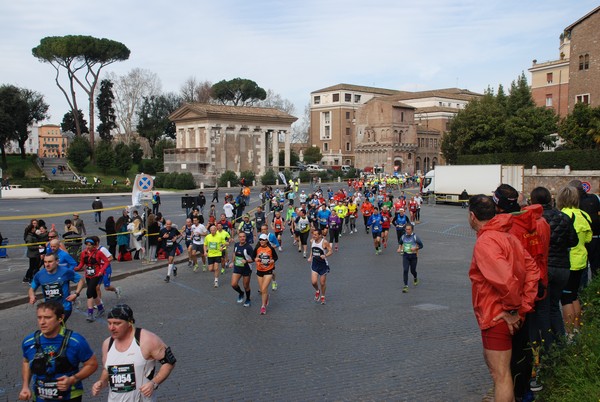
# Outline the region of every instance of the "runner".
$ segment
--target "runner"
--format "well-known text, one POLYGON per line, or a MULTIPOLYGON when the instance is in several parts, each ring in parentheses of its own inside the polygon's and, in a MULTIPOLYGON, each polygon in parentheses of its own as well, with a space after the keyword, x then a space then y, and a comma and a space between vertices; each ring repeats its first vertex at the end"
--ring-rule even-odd
POLYGON ((217 230, 216 234, 222 238, 221 249, 222 252, 221 257, 221 268, 220 273, 224 275, 226 266, 229 264, 228 253, 227 248, 229 243, 233 241, 232 235, 229 231, 225 229, 221 222, 217 222, 217 230))
MULTIPOLYGON (((268 237, 269 244, 274 248, 278 248, 279 247, 279 243, 274 233, 268 231, 268 227, 265 223, 261 228, 260 234, 266 234, 268 237)), ((276 281, 276 273, 277 272, 273 271, 273 276, 271 284, 273 292, 274 290, 275 292, 278 288, 278 284, 276 281)))
POLYGON ((273 274, 275 267, 275 263, 278 258, 277 254, 274 248, 269 244, 267 235, 263 233, 259 237, 259 243, 254 250, 257 273, 257 278, 262 301, 260 312, 261 315, 266 314, 266 308, 269 304, 269 297, 268 290, 273 274))
POLYGON ((41 402, 58 400, 67 401, 81 401, 83 393, 82 381, 92 375, 96 370, 98 366, 97 360, 87 341, 83 336, 64 327, 64 312, 62 304, 57 301, 49 300, 38 304, 36 312, 39 330, 27 335, 22 342, 23 361, 22 366, 22 386, 19 396, 19 400, 30 400, 34 394, 34 399, 41 402), (29 388, 33 385, 34 392, 29 388))
POLYGON ((97 288, 107 267, 110 263, 104 254, 97 249, 97 244, 92 238, 88 237, 84 242, 86 248, 82 253, 80 263, 74 270, 79 271, 85 268, 85 275, 87 288, 86 292, 87 300, 87 322, 93 322, 97 318, 103 315, 105 311, 103 305, 100 300, 97 292, 97 288), (98 309, 96 317, 94 317, 94 304, 98 309))
POLYGON ((352 197, 348 203, 348 213, 347 217, 349 222, 350 232, 351 233, 357 233, 356 224, 357 213, 358 207, 356 201, 354 197, 352 197))
POLYGON ((306 258, 307 254, 307 245, 309 233, 311 228, 309 219, 306 216, 306 211, 302 208, 299 215, 295 220, 295 227, 298 234, 300 240, 298 246, 298 252, 303 252, 303 257, 306 258))
POLYGON ((259 205, 260 206, 257 206, 255 214, 254 213, 255 218, 254 223, 255 223, 255 227, 257 232, 261 230, 262 225, 266 223, 266 216, 263 210, 263 207, 259 205))
POLYGON ((241 231, 238 235, 239 242, 234 244, 234 258, 231 264, 232 271, 231 286, 238 294, 237 303, 239 304, 243 303, 243 307, 250 307, 251 301, 250 277, 252 272, 251 267, 249 264, 254 262, 254 256, 252 247, 246 240, 246 233, 241 231), (244 293, 240 288, 239 281, 242 276, 243 278, 243 284, 246 298, 244 302, 244 293))
POLYGON ((244 233, 246 235, 246 239, 247 243, 252 244, 254 243, 254 224, 250 219, 250 215, 246 213, 243 217, 242 223, 241 221, 238 228, 238 234, 244 233))
MULTIPOLYGON (((111 285, 112 269, 112 261, 115 259, 108 249, 100 244, 100 239, 96 236, 89 236, 99 245, 98 248, 110 262, 106 269, 104 273, 102 282, 105 290, 113 292, 116 294, 117 299, 121 298, 122 291, 121 287, 115 287, 111 285)), ((101 297, 101 287, 99 282, 97 291, 100 302, 103 304, 101 297)))
POLYGON ((213 225, 209 227, 209 234, 205 237, 204 242, 204 252, 208 259, 208 270, 214 273, 214 286, 216 289, 219 285, 218 277, 219 279, 219 267, 222 261, 223 247, 223 238, 217 234, 217 225, 213 225))
POLYGON ((367 223, 371 229, 373 240, 374 240, 375 254, 379 255, 381 251, 380 247, 381 243, 382 223, 383 223, 382 218, 379 212, 378 208, 374 208, 373 213, 370 217, 367 223))
POLYGON ((320 230, 313 230, 313 237, 311 243, 311 248, 310 255, 307 261, 311 263, 311 281, 312 285, 315 290, 315 302, 320 301, 322 305, 326 304, 326 286, 327 274, 329 273, 330 269, 327 258, 332 255, 332 251, 331 244, 325 240, 320 230), (320 290, 319 287, 319 281, 320 283, 320 290))
POLYGON ((383 208, 381 212, 382 224, 382 241, 384 248, 387 248, 387 244, 388 240, 390 225, 392 219, 389 211, 389 206, 384 204, 383 208))
POLYGON ((410 220, 408 218, 405 214, 405 212, 404 208, 399 208, 398 212, 395 215, 392 223, 393 223, 396 229, 397 238, 399 245, 401 240, 402 235, 404 235, 405 231, 406 224, 410 224, 410 220))
POLYGON ((172 227, 172 220, 167 220, 164 227, 159 233, 158 239, 167 255, 168 261, 167 274, 164 280, 165 282, 169 283, 171 274, 173 274, 173 276, 177 276, 177 269, 174 265, 174 257, 176 254, 177 246, 176 241, 182 236, 176 228, 172 227))
POLYGON ((199 221, 199 217, 193 217, 193 223, 191 227, 191 243, 189 247, 192 259, 193 271, 195 272, 199 269, 198 258, 198 253, 201 257, 202 263, 202 270, 205 272, 207 268, 206 265, 206 257, 204 251, 204 238, 208 233, 206 227, 199 221))
POLYGON ((277 210, 273 218, 272 223, 272 228, 276 236, 279 243, 279 251, 282 251, 282 234, 284 230, 285 226, 285 222, 281 216, 281 212, 277 210))
POLYGON ((402 292, 407 294, 408 290, 408 276, 409 268, 413 278, 413 283, 415 287, 419 284, 419 280, 417 278, 417 274, 416 267, 417 269, 418 251, 423 248, 423 244, 421 240, 417 235, 413 233, 414 229, 412 223, 407 223, 405 227, 405 234, 401 236, 397 252, 403 254, 403 276, 404 286, 402 292))
POLYGON ((331 215, 328 220, 329 238, 329 243, 334 246, 336 252, 338 251, 338 247, 340 232, 342 224, 342 220, 340 218, 337 214, 335 210, 331 210, 331 215))
POLYGON ((184 237, 186 250, 187 250, 188 260, 188 267, 192 267, 194 262, 193 260, 192 253, 192 217, 186 219, 186 222, 182 231, 182 236, 184 237))
POLYGON ((373 213, 374 209, 373 205, 371 203, 368 198, 367 198, 363 204, 361 205, 360 210, 363 217, 365 228, 366 233, 368 234, 369 232, 370 224, 368 223, 373 213))

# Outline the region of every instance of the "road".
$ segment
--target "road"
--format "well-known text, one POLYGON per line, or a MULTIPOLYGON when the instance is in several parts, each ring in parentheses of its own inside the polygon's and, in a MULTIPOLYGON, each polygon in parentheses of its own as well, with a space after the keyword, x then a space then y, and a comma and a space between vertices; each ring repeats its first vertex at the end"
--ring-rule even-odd
MULTIPOLYGON (((172 347, 178 362, 170 379, 159 388, 159 400, 196 401, 213 400, 371 400, 428 401, 480 401, 492 384, 483 360, 479 331, 472 311, 468 268, 475 237, 468 224, 465 209, 449 206, 425 206, 416 232, 426 245, 419 255, 420 286, 401 294, 401 259, 392 245, 379 256, 374 255, 371 236, 366 235, 360 223, 358 233, 341 237, 340 251, 331 257, 327 306, 313 303, 309 264, 292 247, 289 237, 285 238, 277 267, 279 290, 273 293, 267 316, 260 316, 255 276, 252 280, 254 304, 248 309, 235 303, 236 293, 228 286, 229 272, 221 281, 221 287, 213 289, 211 275, 181 267, 179 276, 169 284, 163 283, 164 271, 158 270, 139 274, 118 281, 125 291, 122 301, 133 307, 137 325, 156 332, 172 347)), ((0 311, 3 366, 0 370, 0 400, 14 401, 20 388, 20 343, 25 334, 34 330, 36 325, 33 306, 21 305, 0 311)), ((51 200, 19 202, 9 206, 19 215, 35 207, 41 213, 89 208, 93 197, 86 199, 51 200)), ((106 321, 86 324, 84 313, 78 310, 69 321, 70 327, 84 335, 99 355, 102 340, 107 336, 106 321)), ((183 218, 178 196, 165 196, 163 210, 177 221, 183 218)), ((105 206, 125 204, 128 198, 106 197, 105 206)), ((100 401, 88 394, 92 382, 87 379, 85 400, 100 401)), ((109 307, 118 302, 112 294, 104 299, 109 307)), ((95 229, 90 215, 86 220, 87 226, 95 229)), ((23 224, 11 228, 21 233, 23 224)))

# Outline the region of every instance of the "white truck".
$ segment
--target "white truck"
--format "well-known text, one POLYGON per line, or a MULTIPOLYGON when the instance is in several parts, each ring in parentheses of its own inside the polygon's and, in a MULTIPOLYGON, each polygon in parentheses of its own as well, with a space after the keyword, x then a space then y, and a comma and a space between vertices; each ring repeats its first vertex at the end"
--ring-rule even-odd
POLYGON ((523 191, 524 175, 524 165, 497 165, 439 165, 425 175, 422 192, 430 196, 434 195, 436 202, 447 202, 451 203, 464 202, 460 198, 461 193, 466 190, 469 195, 482 194, 491 195, 496 188, 501 184, 508 184, 515 188, 519 192, 523 191))

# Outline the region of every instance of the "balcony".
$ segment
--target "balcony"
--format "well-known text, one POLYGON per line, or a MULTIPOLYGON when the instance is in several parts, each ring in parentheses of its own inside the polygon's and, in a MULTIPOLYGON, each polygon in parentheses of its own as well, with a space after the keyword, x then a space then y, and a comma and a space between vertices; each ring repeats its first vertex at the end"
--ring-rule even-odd
POLYGON ((164 150, 164 163, 190 163, 210 164, 210 156, 208 153, 208 148, 204 147, 199 148, 176 148, 168 149, 164 150))

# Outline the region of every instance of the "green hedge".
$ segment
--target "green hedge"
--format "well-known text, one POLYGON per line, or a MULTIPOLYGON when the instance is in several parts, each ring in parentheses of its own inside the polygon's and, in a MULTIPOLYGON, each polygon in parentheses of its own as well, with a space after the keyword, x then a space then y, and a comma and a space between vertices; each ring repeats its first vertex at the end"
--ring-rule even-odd
POLYGON ((171 173, 160 173, 155 177, 154 184, 154 188, 178 189, 187 190, 197 188, 192 173, 183 173, 173 172, 171 173))
POLYGON ((530 169, 534 164, 538 168, 562 168, 566 165, 570 166, 572 170, 600 170, 600 150, 562 150, 564 151, 546 152, 508 153, 485 154, 479 155, 462 155, 458 157, 458 165, 481 164, 518 164, 530 169))
POLYGON ((597 402, 600 395, 600 278, 596 277, 581 294, 581 302, 583 311, 580 332, 575 337, 572 343, 565 345, 557 345, 542 361, 541 379, 544 387, 536 399, 549 402, 569 402, 573 401, 584 402, 597 402))
POLYGON ((87 184, 89 185, 84 185, 78 182, 50 181, 46 181, 39 186, 44 191, 49 194, 79 194, 110 193, 128 193, 132 191, 132 188, 121 184, 114 186, 105 184, 95 185, 87 184))

